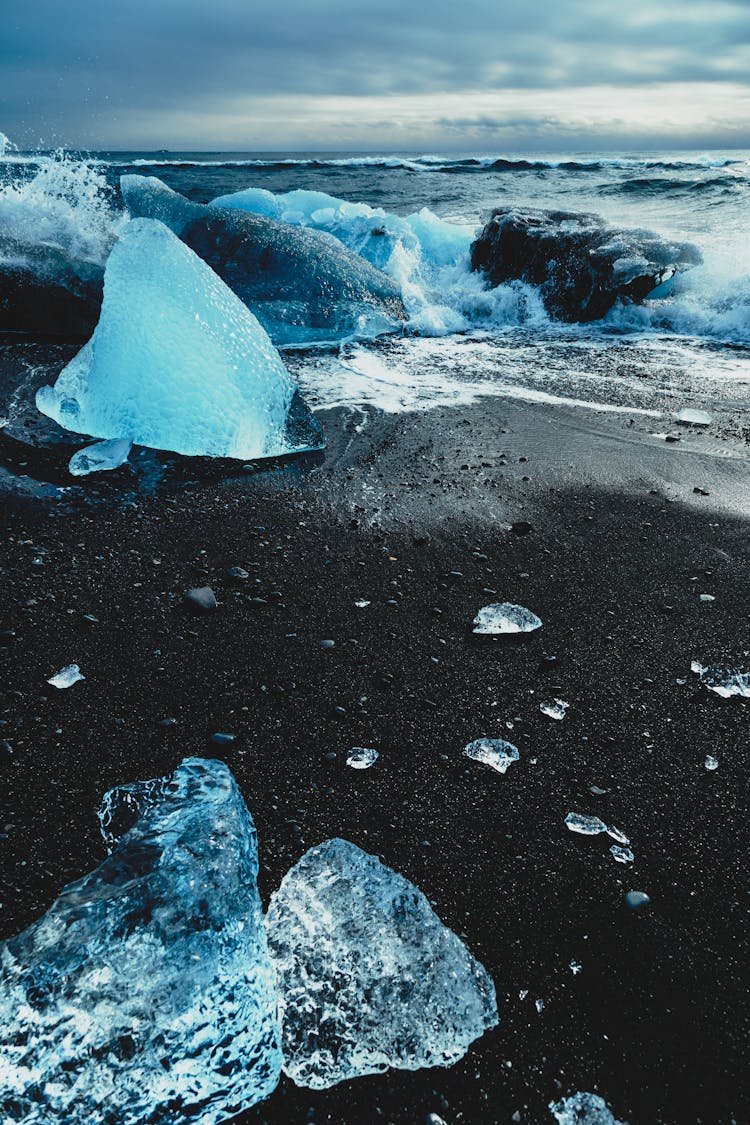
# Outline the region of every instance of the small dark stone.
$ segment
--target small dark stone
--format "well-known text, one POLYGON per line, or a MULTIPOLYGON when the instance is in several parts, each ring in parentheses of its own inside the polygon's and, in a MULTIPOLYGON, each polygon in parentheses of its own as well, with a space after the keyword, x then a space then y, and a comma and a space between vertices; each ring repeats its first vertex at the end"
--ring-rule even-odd
POLYGON ((332 649, 335 645, 335 641, 331 639, 321 639, 318 646, 322 649, 332 649))
POLYGON ((430 534, 418 534, 413 537, 413 542, 415 546, 425 546, 429 544, 431 540, 430 534))
POLYGON ((195 613, 202 614, 212 612, 218 608, 218 604, 213 590, 209 586, 192 588, 187 591, 184 596, 184 601, 188 609, 195 613))
POLYGON ((632 891, 624 894, 624 903, 627 908, 634 911, 644 908, 650 904, 650 898, 645 892, 637 891, 632 891))
POLYGON ((527 521, 520 520, 522 521, 517 521, 511 524, 511 532, 516 535, 523 536, 530 534, 533 529, 532 525, 527 521))
POLYGON ((336 759, 337 756, 335 752, 329 751, 324 755, 324 759, 328 761, 332 761, 336 759))
POLYGON ((249 578, 249 573, 243 568, 239 566, 229 566, 226 572, 228 578, 233 581, 243 582, 249 578))
POLYGON ((3 738, 0 742, 0 754, 8 756, 12 756, 13 750, 11 742, 3 738))
POLYGON ((541 666, 550 668, 555 666, 559 660, 555 655, 546 653, 541 656, 540 662, 541 666))
POLYGON ((665 437, 665 441, 668 443, 677 443, 681 440, 679 435, 667 434, 665 437))
POLYGON ((589 791, 594 795, 598 796, 602 796, 608 794, 608 790, 599 787, 595 785, 589 786, 589 791))
POLYGON ((6 630, 0 631, 0 647, 10 647, 17 639, 16 631, 12 629, 8 629, 6 630))
POLYGON ((95 615, 87 613, 82 615, 82 620, 89 624, 99 624, 99 619, 95 615))
POLYGON ((233 733, 215 732, 210 735, 211 742, 216 745, 227 745, 236 742, 236 737, 233 733))
POLYGON ((702 488, 703 487, 695 486, 692 493, 703 496, 708 496, 710 495, 709 491, 702 488))
POLYGON ((157 721, 157 725, 163 728, 171 728, 177 725, 177 719, 172 717, 168 717, 157 721))
POLYGON ((346 715, 346 709, 342 706, 338 705, 333 708, 333 713, 337 716, 341 717, 346 715))

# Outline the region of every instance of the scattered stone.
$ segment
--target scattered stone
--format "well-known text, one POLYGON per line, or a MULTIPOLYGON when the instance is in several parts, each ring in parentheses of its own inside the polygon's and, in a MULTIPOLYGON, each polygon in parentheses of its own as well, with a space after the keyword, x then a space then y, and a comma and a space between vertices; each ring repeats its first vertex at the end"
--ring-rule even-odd
POLYGON ((18 638, 15 630, 11 629, 8 629, 0 631, 0 647, 9 647, 13 645, 18 638))
POLYGON ((665 436, 665 443, 678 443, 682 440, 679 435, 667 434, 665 436))
POLYGON ((219 732, 215 732, 211 734, 210 740, 214 745, 228 745, 234 743, 236 740, 236 735, 231 733, 219 732))
POLYGON ((319 647, 324 650, 331 649, 335 646, 335 641, 331 639, 323 639, 319 641, 319 647))
POLYGON ((650 898, 645 892, 637 891, 629 891, 624 896, 624 903, 627 908, 634 911, 644 908, 650 904, 650 898))
POLYGON ((71 664, 64 667, 58 672, 48 679, 47 683, 60 690, 68 688, 76 683, 85 679, 81 673, 78 664, 71 664))
POLYGON ((166 717, 157 721, 157 725, 163 728, 168 729, 173 727, 177 725, 177 719, 173 717, 166 717))
MULTIPOLYGON (((512 533, 518 536, 525 536, 531 533, 533 529, 532 525, 529 522, 521 520, 515 522, 510 525, 510 529, 512 533)), ((525 458, 520 459, 525 461, 525 458)))
POLYGON ((590 785, 589 790, 593 795, 600 796, 606 795, 608 792, 608 790, 595 785, 590 785))
POLYGON ((238 566, 229 566, 226 572, 228 578, 233 581, 242 582, 246 581, 249 577, 249 572, 242 567, 238 566))
POLYGON ((214 611, 218 608, 218 604, 215 594, 211 587, 205 586, 206 587, 192 588, 187 591, 184 596, 184 601, 188 609, 195 613, 199 614, 208 613, 214 611))
POLYGON ((463 754, 471 759, 487 765, 503 775, 512 763, 519 760, 520 756, 518 748, 509 742, 499 739, 489 739, 485 738, 473 741, 467 745, 463 754))
POLYGON ((695 486, 693 490, 693 494, 700 495, 706 497, 710 495, 710 492, 699 486, 695 486))
POLYGON ((357 770, 364 770, 372 767, 379 757, 378 751, 372 748, 354 747, 349 752, 346 761, 347 766, 357 770))
POLYGON ((473 632, 482 635, 515 634, 531 632, 539 629, 542 625, 542 621, 533 613, 524 607, 511 603, 493 603, 480 609, 473 623, 474 627, 473 632))

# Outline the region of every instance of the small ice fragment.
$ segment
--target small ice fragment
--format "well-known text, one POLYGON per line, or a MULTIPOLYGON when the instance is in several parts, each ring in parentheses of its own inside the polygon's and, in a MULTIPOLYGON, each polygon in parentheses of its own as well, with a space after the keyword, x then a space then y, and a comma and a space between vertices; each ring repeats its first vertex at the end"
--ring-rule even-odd
POLYGON ((634 862, 634 853, 629 848, 620 846, 615 844, 611 846, 610 851, 615 861, 622 864, 626 864, 634 862))
POLYGON ((356 608, 363 609, 369 606, 372 603, 368 600, 360 599, 356 600, 354 604, 356 608))
POLYGON ((568 702, 556 698, 553 702, 544 702, 540 703, 540 712, 549 718, 560 721, 564 718, 570 705, 568 702))
POLYGON ((566 817, 565 822, 570 831, 586 835, 594 835, 606 832, 608 828, 603 821, 598 817, 570 812, 566 817))
POLYGON ((132 447, 132 442, 127 439, 110 439, 95 443, 77 451, 69 461, 68 469, 71 474, 77 476, 87 475, 91 472, 113 470, 124 464, 128 457, 132 447))
POLYGON ((361 770, 368 769, 375 763, 379 756, 378 751, 372 748, 352 747, 345 763, 353 769, 361 770))
POLYGON ((705 603, 710 603, 715 601, 715 596, 707 593, 701 593, 697 596, 699 601, 705 603))
POLYGON ((532 632, 542 627, 542 621, 533 613, 524 607, 510 603, 493 603, 480 609, 473 622, 475 634, 514 634, 532 632))
POLYGON ((702 426, 709 426, 712 421, 712 416, 706 412, 701 410, 690 408, 684 408, 673 415, 673 420, 678 423, 685 425, 702 426))
POLYGON ((535 1007, 538 1013, 542 1012, 545 1006, 545 1002, 543 998, 539 998, 535 1000, 535 1007))
POLYGON ((64 667, 47 680, 48 683, 58 689, 65 689, 86 678, 81 674, 78 664, 71 664, 64 667))
POLYGON ((691 671, 699 675, 700 680, 703 685, 723 698, 728 698, 735 696, 750 698, 750 673, 744 672, 739 669, 717 664, 705 666, 694 660, 691 664, 691 671))
POLYGON ((623 845, 627 845, 631 842, 624 832, 615 826, 611 825, 606 827, 607 834, 618 843, 623 845))
POLYGON ((628 1125, 624 1122, 618 1122, 612 1114, 603 1098, 597 1095, 586 1092, 578 1092, 570 1096, 562 1099, 557 1103, 549 1102, 549 1108, 559 1125, 628 1125))
POLYGON ((517 747, 503 739, 488 739, 484 738, 473 741, 467 745, 463 754, 473 760, 486 764, 501 774, 505 773, 510 764, 519 760, 520 755, 517 747))
POLYGON ((571 971, 574 976, 579 974, 582 970, 582 965, 574 959, 571 961, 569 966, 571 971))
POLYGON ((523 1001, 528 995, 528 990, 520 990, 519 993, 519 1000, 523 1001))
POLYGON ((704 764, 705 769, 709 771, 713 771, 717 769, 719 764, 718 759, 710 755, 706 755, 705 759, 704 764))

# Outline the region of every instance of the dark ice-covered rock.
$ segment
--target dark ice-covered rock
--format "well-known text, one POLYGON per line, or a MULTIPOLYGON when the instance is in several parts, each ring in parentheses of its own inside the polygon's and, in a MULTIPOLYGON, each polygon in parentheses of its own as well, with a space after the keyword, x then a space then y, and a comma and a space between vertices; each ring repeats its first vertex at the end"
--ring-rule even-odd
POLYGON ((518 279, 538 287, 549 315, 567 321, 589 321, 603 317, 619 297, 639 302, 680 272, 701 263, 701 253, 691 244, 667 240, 652 232, 641 230, 624 230, 611 227, 601 218, 593 214, 529 209, 498 208, 471 247, 472 269, 484 272, 493 286, 518 279))
POLYGON ((356 330, 391 331, 406 319, 401 294, 395 281, 327 233, 291 225, 245 211, 192 203, 154 177, 127 175, 121 178, 122 197, 132 217, 156 218, 172 229, 193 251, 203 258, 258 318, 275 343, 309 342, 339 338, 356 330))
POLYGON ((102 802, 99 821, 112 853, 96 870, 66 888, 42 919, 0 948, 0 1103, 4 1125, 188 1125, 217 1125, 268 1096, 278 1083, 281 1061, 274 978, 268 955, 257 884, 257 836, 253 821, 226 765, 213 761, 189 758, 169 777, 111 789, 102 802))

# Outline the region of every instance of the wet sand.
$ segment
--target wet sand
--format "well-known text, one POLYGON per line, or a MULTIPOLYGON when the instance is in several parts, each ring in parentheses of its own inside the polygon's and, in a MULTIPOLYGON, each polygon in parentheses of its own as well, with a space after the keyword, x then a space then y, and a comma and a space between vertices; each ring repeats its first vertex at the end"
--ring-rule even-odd
POLYGON ((750 483, 742 447, 717 448, 696 433, 671 446, 621 419, 492 399, 469 407, 395 416, 334 412, 322 416, 331 440, 325 460, 272 473, 197 473, 144 494, 126 470, 63 495, 29 479, 5 495, 2 627, 18 634, 0 653, 4 684, 0 734, 13 748, 3 759, 2 934, 8 936, 39 916, 61 887, 103 858, 95 812, 102 791, 117 783, 166 773, 187 755, 220 757, 231 766, 260 830, 263 901, 306 848, 334 835, 352 840, 414 881, 493 974, 502 1021, 455 1068, 364 1079, 320 1094, 297 1089, 284 1078, 274 1096, 237 1122, 413 1125, 435 1112, 449 1123, 552 1122, 546 1103, 577 1090, 598 1091, 630 1125, 715 1125, 749 1120, 748 1065, 747 704, 706 693, 690 670, 691 659, 747 666, 750 483), (481 605, 502 599, 527 605, 544 620, 540 632, 513 644, 472 637, 471 622, 481 605), (637 860, 630 868, 613 862, 609 838, 575 836, 563 824, 568 811, 594 814, 626 831, 637 860), (466 743, 482 736, 510 738, 522 755, 504 776, 461 756, 466 743), (185 613, 183 592, 206 583, 214 588, 221 606, 202 618, 185 613), (68 662, 78 662, 87 680, 59 693, 45 679, 68 662), (345 767, 346 750, 353 745, 377 747, 381 759, 364 773, 345 767), (562 723, 541 715, 538 704, 558 697, 571 704, 562 723), (623 893, 646 890, 652 906, 635 914, 623 908, 623 893), (214 730, 237 734, 229 748, 210 744, 214 730), (230 565, 250 572, 244 583, 226 577, 230 565), (521 519, 533 525, 527 536, 509 529, 521 519), (718 771, 703 768, 707 752, 719 759, 718 771))

